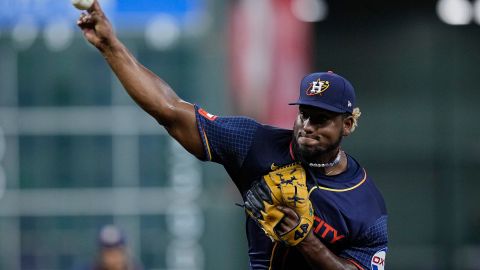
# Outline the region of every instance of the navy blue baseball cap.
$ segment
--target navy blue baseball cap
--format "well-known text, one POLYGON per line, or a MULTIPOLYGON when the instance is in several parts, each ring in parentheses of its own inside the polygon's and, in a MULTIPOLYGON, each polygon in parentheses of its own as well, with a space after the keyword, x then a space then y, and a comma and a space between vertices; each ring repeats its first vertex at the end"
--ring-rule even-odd
POLYGON ((312 73, 304 77, 301 82, 300 89, 300 94, 298 100, 293 103, 289 103, 289 105, 306 105, 315 107, 338 113, 352 113, 355 106, 355 93, 352 84, 346 79, 341 76, 330 71, 326 72, 312 73))

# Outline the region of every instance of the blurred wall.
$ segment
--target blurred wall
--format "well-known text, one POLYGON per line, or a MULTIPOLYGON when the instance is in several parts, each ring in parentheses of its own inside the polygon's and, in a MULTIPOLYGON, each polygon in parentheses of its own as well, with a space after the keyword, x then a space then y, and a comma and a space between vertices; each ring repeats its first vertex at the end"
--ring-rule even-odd
POLYGON ((390 248, 387 258, 387 269, 480 269, 479 242, 480 199, 478 195, 480 174, 476 169, 480 163, 480 130, 475 123, 480 110, 475 104, 479 98, 480 72, 480 26, 473 21, 466 25, 447 25, 436 14, 437 1, 403 1, 395 3, 383 1, 330 1, 330 12, 328 20, 316 24, 315 37, 315 69, 325 70, 330 69, 348 77, 356 88, 358 104, 363 112, 358 129, 346 142, 345 149, 359 159, 384 193, 389 211, 390 248))
MULTIPOLYGON (((78 269, 95 259, 97 231, 103 224, 115 223, 125 231, 130 251, 148 269, 226 269, 233 265, 243 270, 246 266, 244 238, 236 236, 243 233, 243 210, 233 205, 237 200, 224 172, 216 165, 202 165, 168 137, 164 129, 132 102, 99 53, 86 43, 74 23, 80 12, 71 7, 69 1, 19 1, 1 0, 0 49, 0 269, 78 269), (13 14, 7 14, 8 7, 13 14)), ((139 61, 166 80, 184 99, 205 106, 213 112, 222 112, 227 105, 223 92, 225 87, 224 57, 226 44, 223 33, 224 5, 210 1, 161 1, 101 1, 123 41, 139 61)))

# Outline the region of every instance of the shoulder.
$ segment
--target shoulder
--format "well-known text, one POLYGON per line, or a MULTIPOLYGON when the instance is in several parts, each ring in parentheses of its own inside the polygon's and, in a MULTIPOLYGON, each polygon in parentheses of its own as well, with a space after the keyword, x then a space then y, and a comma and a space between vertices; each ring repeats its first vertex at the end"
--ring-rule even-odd
POLYGON ((256 132, 261 125, 251 118, 240 116, 217 116, 209 113, 195 105, 195 110, 197 127, 204 149, 204 160, 212 161, 224 164, 229 164, 235 167, 241 166, 246 154, 249 150, 256 132))
POLYGON ((261 126, 257 121, 251 118, 244 116, 220 116, 212 114, 197 105, 194 105, 197 123, 201 126, 206 125, 210 125, 219 127, 244 129, 247 128, 255 128, 261 126))
POLYGON ((290 130, 284 129, 260 123, 254 119, 244 116, 220 116, 212 114, 197 105, 194 104, 197 123, 202 127, 205 125, 210 126, 214 126, 218 128, 241 130, 257 130, 262 134, 259 136, 277 135, 281 136, 281 134, 290 134, 293 132, 290 130))
POLYGON ((241 167, 235 177, 241 178, 242 186, 241 188, 242 192, 250 188, 250 184, 276 168, 289 164, 294 162, 293 158, 290 153, 290 144, 292 131, 271 126, 265 125, 261 125, 257 130, 253 138, 251 146, 241 167))
MULTIPOLYGON (((293 162, 293 159, 290 154, 290 145, 292 137, 292 131, 267 125, 261 125, 257 130, 254 136, 251 148, 248 154, 247 159, 249 160, 250 166, 257 166, 254 164, 263 165, 268 165, 268 169, 273 162, 277 166, 282 166, 293 162)), ((265 171, 261 171, 268 174, 269 170, 265 171)))
POLYGON ((368 228, 374 224, 380 218, 387 215, 387 210, 384 198, 381 192, 376 185, 368 170, 363 167, 352 157, 350 157, 352 161, 356 163, 357 171, 354 183, 353 182, 355 188, 348 193, 348 199, 349 203, 344 210, 349 213, 352 220, 358 222, 358 224, 363 230, 368 228), (352 205, 356 206, 354 208, 350 207, 352 205))
POLYGON ((366 207, 362 210, 367 210, 373 208, 377 210, 379 215, 386 214, 386 209, 384 200, 382 195, 380 191, 377 187, 373 179, 368 170, 363 167, 354 157, 348 155, 348 169, 343 180, 348 182, 347 178, 352 180, 348 185, 351 189, 351 191, 348 195, 350 199, 360 207, 366 207))
POLYGON ((370 176, 367 170, 362 167, 355 159, 349 156, 349 165, 347 171, 338 176, 332 177, 324 177, 316 179, 316 185, 312 186, 310 198, 313 203, 317 205, 325 211, 327 215, 340 216, 344 219, 345 224, 349 224, 349 230, 352 235, 361 235, 377 222, 378 219, 387 215, 387 211, 384 199, 381 193, 370 176))
POLYGON ((368 170, 361 166, 359 162, 350 156, 353 164, 353 162, 357 164, 358 170, 362 172, 362 181, 365 181, 356 192, 352 194, 353 199, 357 201, 360 206, 364 206, 365 208, 364 210, 368 213, 376 214, 378 216, 382 216, 387 214, 387 211, 384 198, 381 192, 376 185, 374 180, 368 170), (360 202, 364 202, 363 204, 360 202))
POLYGON ((280 144, 285 143, 289 144, 292 138, 291 137, 293 133, 293 131, 288 129, 284 129, 268 125, 262 125, 258 127, 256 137, 257 140, 268 145, 273 144, 271 145, 276 145, 280 144))
POLYGON ((361 185, 351 193, 349 197, 350 204, 356 207, 347 207, 343 210, 347 212, 355 231, 360 235, 367 233, 367 235, 376 234, 371 237, 376 238, 380 237, 374 232, 386 232, 387 216, 387 210, 384 198, 381 192, 377 187, 373 179, 365 168, 362 167, 363 175, 362 181, 364 181, 362 185, 361 185))

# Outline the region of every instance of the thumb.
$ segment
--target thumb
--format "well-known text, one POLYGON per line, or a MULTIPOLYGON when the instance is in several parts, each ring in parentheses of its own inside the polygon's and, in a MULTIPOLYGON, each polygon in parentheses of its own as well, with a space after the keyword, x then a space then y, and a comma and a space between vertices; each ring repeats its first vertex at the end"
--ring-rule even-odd
POLYGON ((278 211, 279 210, 284 213, 284 214, 290 218, 295 220, 299 219, 299 217, 297 213, 292 209, 291 208, 279 205, 277 207, 278 211))
POLYGON ((90 28, 83 28, 82 31, 86 39, 93 45, 97 47, 100 42, 101 42, 100 38, 99 38, 94 30, 90 28))

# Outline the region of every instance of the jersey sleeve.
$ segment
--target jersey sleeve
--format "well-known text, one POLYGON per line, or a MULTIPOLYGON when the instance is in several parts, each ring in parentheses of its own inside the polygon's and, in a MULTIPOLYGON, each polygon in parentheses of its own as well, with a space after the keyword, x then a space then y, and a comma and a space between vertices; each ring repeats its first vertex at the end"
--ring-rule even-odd
POLYGON ((221 164, 240 168, 252 144, 255 133, 261 125, 252 119, 245 117, 221 117, 210 114, 204 110, 195 105, 195 109, 197 126, 204 148, 204 160, 216 162, 221 164))
POLYGON ((339 255, 344 258, 350 261, 357 266, 357 268, 365 270, 385 270, 385 260, 388 247, 387 216, 382 216, 369 228, 366 231, 352 246, 347 249, 342 251, 339 255))

